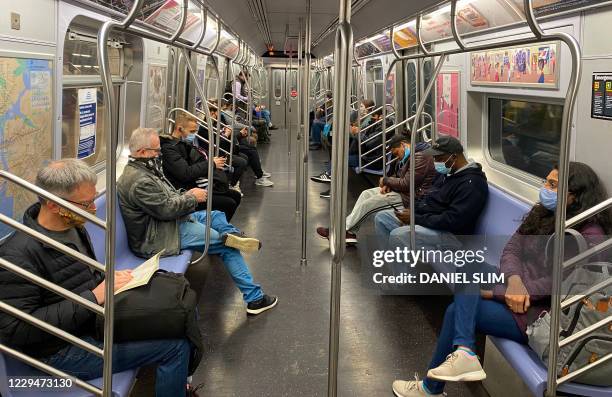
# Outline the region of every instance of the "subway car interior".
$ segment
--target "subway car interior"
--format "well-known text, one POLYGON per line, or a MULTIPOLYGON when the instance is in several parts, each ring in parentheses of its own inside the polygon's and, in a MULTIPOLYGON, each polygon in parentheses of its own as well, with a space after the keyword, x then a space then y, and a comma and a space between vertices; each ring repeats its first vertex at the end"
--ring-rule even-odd
POLYGON ((612 397, 612 42, 606 33, 612 24, 612 0, 0 0, 0 397, 327 396, 612 397))

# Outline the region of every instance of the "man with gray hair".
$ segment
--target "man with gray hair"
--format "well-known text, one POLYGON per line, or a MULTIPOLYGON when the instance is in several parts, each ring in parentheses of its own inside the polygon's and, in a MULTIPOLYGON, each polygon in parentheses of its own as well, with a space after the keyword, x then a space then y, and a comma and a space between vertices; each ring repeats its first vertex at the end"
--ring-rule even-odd
MULTIPOLYGON (((166 255, 176 255, 183 249, 192 249, 203 252, 206 234, 206 211, 196 211, 198 204, 207 201, 208 191, 200 188, 193 188, 181 194, 165 177, 162 169, 160 155, 161 151, 160 138, 155 130, 146 128, 138 128, 132 134, 129 145, 130 151, 130 159, 118 181, 118 197, 127 232, 129 246, 136 255, 143 257, 150 257, 165 249, 166 255)), ((234 226, 228 223, 225 214, 219 211, 211 211, 210 246, 207 253, 219 255, 247 304, 247 313, 255 315, 275 307, 278 301, 277 297, 265 295, 259 285, 255 284, 251 273, 240 251, 247 252, 260 250, 261 244, 257 239, 247 238, 234 226)))
MULTIPOLYGON (((55 284, 99 305, 105 305, 105 286, 104 275, 93 270, 87 265, 17 230, 0 248, 0 257, 55 284)), ((0 269, 0 300, 41 320, 101 348, 104 344, 94 338, 96 315, 86 308, 34 284, 4 269, 0 269)), ((85 380, 102 377, 103 359, 8 314, 0 311, 0 338, 9 345, 62 371, 85 380)), ((157 396, 185 396, 187 385, 187 375, 191 347, 186 339, 171 340, 154 340, 113 344, 113 371, 118 372, 147 365, 157 365, 156 392, 157 396)), ((66 159, 52 162, 38 172, 36 183, 39 187, 91 213, 95 213, 96 175, 84 162, 74 159, 66 159)), ((24 214, 25 225, 91 258, 95 256, 89 237, 84 227, 85 219, 77 214, 41 197, 38 202, 29 207, 24 214)), ((114 291, 118 290, 132 279, 131 270, 115 272, 114 291)))

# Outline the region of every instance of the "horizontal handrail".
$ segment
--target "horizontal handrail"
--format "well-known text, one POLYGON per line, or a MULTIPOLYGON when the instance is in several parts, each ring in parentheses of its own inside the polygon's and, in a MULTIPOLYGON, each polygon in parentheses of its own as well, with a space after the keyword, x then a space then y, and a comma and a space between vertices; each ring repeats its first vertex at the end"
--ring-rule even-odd
POLYGON ((577 224, 599 213, 604 211, 612 206, 612 198, 608 198, 608 199, 585 211, 567 220, 565 224, 565 228, 571 228, 577 224))
MULTIPOLYGON (((360 133, 364 132, 377 125, 383 122, 384 120, 384 118, 382 118, 377 121, 369 125, 362 129, 360 129, 360 133)), ((387 117, 391 117, 395 116, 395 113, 390 113, 392 114, 388 114, 387 117)))
POLYGON ((0 343, 0 351, 10 356, 42 371, 62 379, 71 379, 78 386, 98 396, 102 396, 103 391, 87 382, 83 381, 55 368, 18 351, 0 343))
POLYGON ((248 102, 245 101, 240 98, 236 97, 234 99, 234 94, 232 93, 225 93, 223 96, 223 100, 224 98, 225 100, 228 95, 231 99, 244 103, 246 105, 248 105, 248 102))
POLYGON ((60 197, 48 192, 41 188, 19 177, 4 170, 0 170, 0 177, 9 180, 14 183, 37 195, 55 203, 75 213, 96 225, 106 230, 106 222, 92 214, 73 204, 60 197))
POLYGON ((559 348, 562 348, 572 343, 593 332, 600 328, 612 323, 612 315, 611 315, 569 336, 565 338, 559 342, 559 348))
POLYGON ((576 370, 569 373, 568 374, 557 379, 557 385, 560 385, 573 379, 577 377, 583 373, 595 367, 603 364, 612 359, 612 352, 603 357, 576 370))
POLYGON ((57 250, 76 259, 101 272, 105 272, 105 266, 93 259, 57 241, 38 231, 20 223, 5 215, 0 213, 0 222, 4 223, 14 229, 16 229, 39 241, 44 244, 48 245, 57 250))
POLYGON ((102 307, 84 298, 83 297, 53 283, 46 279, 26 270, 20 266, 18 266, 3 258, 0 258, 0 267, 21 277, 31 282, 49 290, 65 298, 83 306, 99 315, 104 316, 104 311, 102 307))
POLYGON ((600 291, 610 285, 612 285, 612 277, 611 277, 593 286, 582 293, 571 297, 561 302, 561 308, 562 310, 566 308, 599 291, 600 291))
POLYGON ((1 301, 0 302, 0 310, 5 312, 15 317, 49 333, 96 355, 99 357, 103 357, 103 351, 102 349, 71 334, 59 328, 49 324, 27 313, 1 301))
MULTIPOLYGON (((373 160, 366 164, 359 168, 362 168, 360 169, 366 168, 371 165, 383 159, 384 156, 380 155, 382 156, 380 156, 374 160, 373 160)), ((397 160, 398 159, 394 158, 388 162, 387 165, 388 166, 397 160)))
POLYGON ((612 247, 612 238, 607 240, 590 248, 574 257, 568 260, 563 263, 563 270, 566 270, 585 260, 590 258, 595 255, 611 247, 612 247))

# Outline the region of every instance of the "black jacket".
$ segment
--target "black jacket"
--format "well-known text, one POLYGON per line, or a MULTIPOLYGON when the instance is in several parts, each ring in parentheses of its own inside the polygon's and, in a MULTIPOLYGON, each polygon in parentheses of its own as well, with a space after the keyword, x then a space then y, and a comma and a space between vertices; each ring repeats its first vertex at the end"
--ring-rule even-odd
POLYGON ((477 221, 488 199, 488 186, 486 177, 480 164, 474 162, 471 166, 456 174, 447 175, 439 175, 435 181, 429 193, 415 203, 415 223, 428 228, 450 232, 457 235, 469 235, 473 233, 477 221))
MULTIPOLYGON (((163 169, 164 174, 176 189, 181 189, 188 190, 196 187, 196 180, 200 178, 208 178, 208 159, 198 151, 196 147, 189 143, 175 138, 169 135, 160 135, 160 139, 163 169)), ((223 171, 213 168, 213 191, 220 193, 226 192, 229 187, 226 175, 223 171)))
MULTIPOLYGON (((90 267, 18 231, 0 245, 0 257, 79 295, 86 299, 97 303, 92 291, 103 279, 102 274, 90 271, 90 267)), ((38 286, 4 269, 0 269, 0 300, 45 322, 77 336, 95 335, 95 313, 46 289, 38 286)), ((0 339, 5 343, 35 357, 48 357, 69 344, 38 328, 0 311, 0 339)), ((36 219, 40 210, 40 204, 33 204, 24 215, 24 224, 44 233, 44 229, 37 224, 36 219)), ((82 228, 77 230, 88 250, 88 256, 95 257, 87 232, 82 228)), ((78 248, 69 244, 74 249, 78 248)))

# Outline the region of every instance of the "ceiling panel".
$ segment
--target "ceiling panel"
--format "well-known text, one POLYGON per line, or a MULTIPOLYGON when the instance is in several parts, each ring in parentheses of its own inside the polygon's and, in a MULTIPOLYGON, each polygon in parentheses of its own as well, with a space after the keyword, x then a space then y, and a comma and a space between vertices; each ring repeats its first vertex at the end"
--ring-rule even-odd
MULTIPOLYGON (((419 10, 440 2, 440 0, 371 0, 354 15, 352 19, 355 38, 368 35, 390 24, 415 13, 419 10)), ((207 2, 236 33, 238 33, 259 55, 266 51, 265 39, 259 29, 254 15, 250 12, 248 0, 207 0, 207 2)), ((286 28, 289 24, 289 35, 297 35, 299 17, 306 18, 306 0, 259 0, 264 3, 267 10, 267 18, 275 50, 282 50, 284 45, 286 28)), ((311 0, 312 14, 312 35, 313 41, 333 21, 338 17, 339 1, 321 0, 311 0)), ((323 56, 332 52, 334 35, 330 34, 313 52, 316 56, 323 56)))

